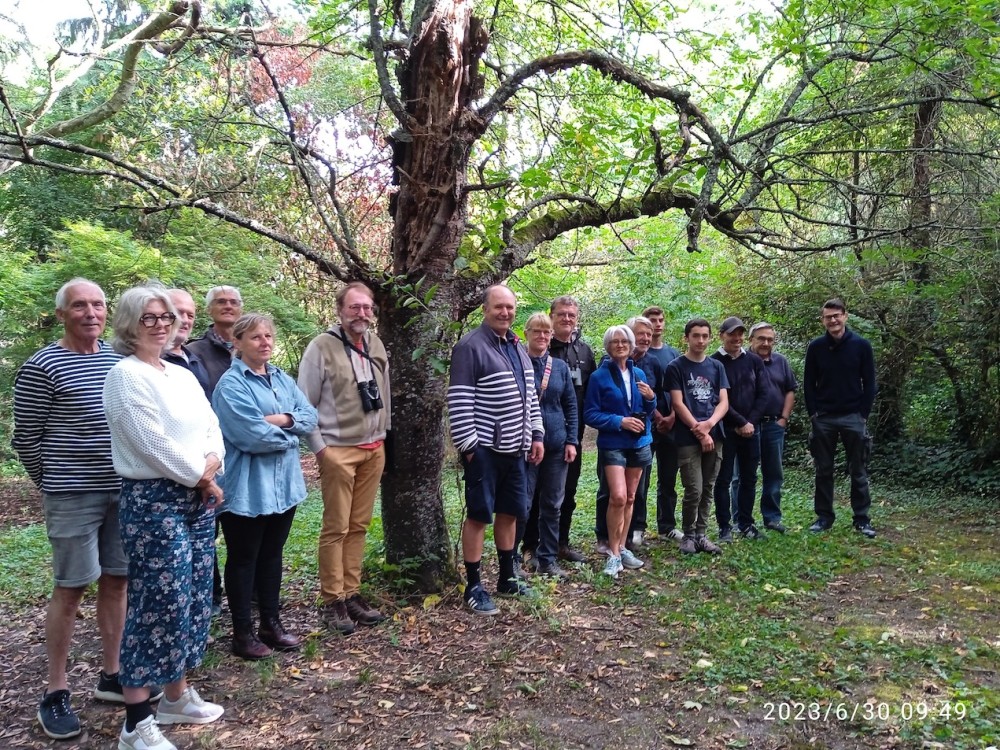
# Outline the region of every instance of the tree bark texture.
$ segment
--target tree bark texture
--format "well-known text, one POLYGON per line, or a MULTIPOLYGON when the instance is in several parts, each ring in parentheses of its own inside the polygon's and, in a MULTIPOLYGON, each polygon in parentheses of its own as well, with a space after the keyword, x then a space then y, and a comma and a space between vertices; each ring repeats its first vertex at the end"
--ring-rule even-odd
POLYGON ((388 562, 417 564, 416 587, 423 592, 438 591, 455 572, 449 556, 441 490, 441 473, 445 450, 446 376, 433 367, 432 358, 447 359, 458 328, 447 324, 465 317, 455 290, 454 262, 467 225, 466 177, 471 147, 483 129, 470 109, 477 87, 478 63, 487 42, 479 22, 472 17, 472 4, 463 0, 440 0, 428 4, 405 63, 397 71, 408 118, 393 135, 393 158, 395 193, 389 207, 394 220, 392 251, 394 276, 411 284, 413 295, 422 298, 434 284, 438 287, 431 299, 416 307, 389 309, 383 320, 385 341, 393 360, 393 423, 407 428, 395 431, 393 463, 383 485, 383 517, 388 562))

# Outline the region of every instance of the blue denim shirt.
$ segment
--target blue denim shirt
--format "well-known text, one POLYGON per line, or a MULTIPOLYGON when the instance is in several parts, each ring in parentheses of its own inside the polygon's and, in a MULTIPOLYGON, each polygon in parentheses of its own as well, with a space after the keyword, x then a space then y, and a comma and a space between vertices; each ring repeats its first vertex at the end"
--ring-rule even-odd
POLYGON ((270 380, 255 373, 239 359, 235 359, 217 384, 213 396, 213 407, 218 416, 226 448, 226 470, 222 485, 226 499, 220 511, 249 517, 281 513, 298 504, 307 496, 299 455, 299 436, 309 434, 317 425, 318 414, 291 377, 273 365, 266 366, 270 380), (290 428, 280 428, 265 421, 265 415, 288 413, 294 422, 290 428))

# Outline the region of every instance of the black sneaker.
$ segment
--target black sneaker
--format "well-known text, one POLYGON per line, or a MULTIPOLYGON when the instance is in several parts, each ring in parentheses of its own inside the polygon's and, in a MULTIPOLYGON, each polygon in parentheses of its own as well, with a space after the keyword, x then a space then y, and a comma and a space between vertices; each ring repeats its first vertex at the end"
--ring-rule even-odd
POLYGON ((776 521, 772 522, 765 522, 765 528, 782 534, 786 533, 787 529, 782 523, 781 521, 776 521))
POLYGON ((755 525, 752 524, 741 531, 739 533, 742 539, 755 540, 763 539, 764 535, 755 525))
POLYGON ((829 530, 832 526, 832 522, 828 521, 824 519, 817 519, 809 528, 809 532, 817 533, 829 530))
POLYGON ((515 576, 514 578, 498 581, 497 588, 497 594, 500 596, 513 597, 531 595, 531 590, 523 578, 515 576))
POLYGON ((877 534, 876 530, 872 526, 869 521, 863 523, 855 524, 853 529, 867 538, 871 539, 876 538, 877 534))
MULTIPOLYGON (((107 702, 124 704, 125 702, 122 687, 120 683, 118 671, 112 675, 108 675, 102 670, 99 675, 99 680, 94 692, 95 699, 107 702)), ((150 688, 149 702, 157 702, 163 695, 163 689, 159 686, 154 686, 150 688)))
POLYGON ((499 610, 480 583, 466 588, 464 599, 465 606, 474 613, 481 615, 495 615, 499 613, 499 610))
POLYGON ((718 539, 720 543, 730 543, 733 541, 732 530, 730 526, 720 528, 718 539))
POLYGON ((69 690, 63 689, 44 694, 39 706, 37 717, 46 735, 53 739, 68 739, 80 735, 82 730, 80 722, 71 705, 69 690))

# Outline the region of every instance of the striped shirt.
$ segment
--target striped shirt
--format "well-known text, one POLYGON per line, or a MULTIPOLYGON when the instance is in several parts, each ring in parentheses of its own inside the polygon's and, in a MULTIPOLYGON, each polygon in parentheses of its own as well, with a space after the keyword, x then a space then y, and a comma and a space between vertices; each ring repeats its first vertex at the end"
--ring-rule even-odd
POLYGON ((14 432, 12 445, 32 481, 45 493, 111 492, 120 490, 121 482, 112 465, 110 433, 103 409, 102 393, 107 372, 122 358, 103 342, 99 342, 99 351, 90 355, 73 352, 53 343, 35 353, 16 373, 14 391, 14 432))
POLYGON ((529 450, 533 441, 542 441, 544 432, 542 418, 533 377, 533 368, 526 354, 516 344, 516 339, 511 332, 503 343, 484 323, 461 340, 453 349, 448 394, 449 421, 453 443, 459 452, 466 453, 481 445, 499 453, 512 454, 529 450), (513 356, 517 358, 519 373, 514 371, 514 365, 500 345, 512 348, 513 356), (524 380, 525 388, 520 385, 518 375, 524 380))

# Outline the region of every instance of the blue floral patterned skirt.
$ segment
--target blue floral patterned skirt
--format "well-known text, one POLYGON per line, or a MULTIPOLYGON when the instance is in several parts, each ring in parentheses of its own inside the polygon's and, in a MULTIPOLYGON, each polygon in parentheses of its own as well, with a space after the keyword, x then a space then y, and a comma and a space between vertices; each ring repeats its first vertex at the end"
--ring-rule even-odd
POLYGON ((127 687, 145 687, 173 682, 201 663, 206 647, 211 618, 215 542, 214 511, 205 509, 198 493, 169 479, 139 480, 124 479, 122 488, 119 517, 122 541, 128 560, 127 612, 121 647, 121 684, 127 687))

